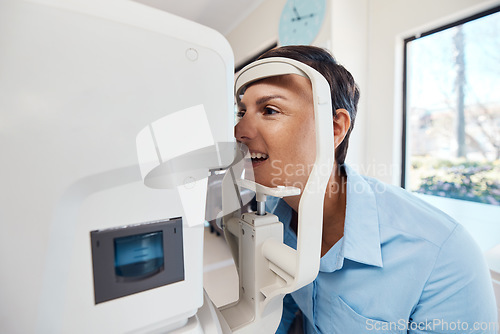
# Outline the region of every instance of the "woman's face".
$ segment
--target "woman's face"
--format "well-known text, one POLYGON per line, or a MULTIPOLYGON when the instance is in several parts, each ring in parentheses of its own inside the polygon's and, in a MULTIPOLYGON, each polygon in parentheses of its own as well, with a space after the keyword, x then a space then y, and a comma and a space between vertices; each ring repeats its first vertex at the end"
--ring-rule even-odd
POLYGON ((316 156, 315 143, 315 130, 312 89, 309 79, 293 74, 264 79, 248 86, 241 100, 239 111, 240 121, 235 127, 235 136, 237 141, 247 145, 252 156, 252 163, 256 182, 271 187, 275 187, 279 185, 299 187, 303 190, 306 183, 316 156))

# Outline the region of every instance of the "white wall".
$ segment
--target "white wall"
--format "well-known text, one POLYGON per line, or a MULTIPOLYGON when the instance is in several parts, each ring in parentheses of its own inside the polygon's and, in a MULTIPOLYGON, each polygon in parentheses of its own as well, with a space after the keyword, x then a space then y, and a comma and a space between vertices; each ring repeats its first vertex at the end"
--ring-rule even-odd
POLYGON ((366 56, 368 52, 368 16, 369 0, 332 0, 330 8, 331 22, 330 21, 331 41, 330 50, 338 62, 344 66, 353 76, 360 89, 360 99, 358 105, 358 110, 353 131, 350 136, 348 152, 346 162, 364 174, 366 174, 364 166, 364 157, 366 154, 365 136, 367 115, 369 111, 367 101, 369 87, 368 86, 368 59, 366 56))
POLYGON ((254 56, 259 52, 266 49, 277 41, 278 31, 278 23, 281 11, 287 0, 264 0, 258 8, 230 32, 226 37, 230 43, 233 49, 235 60, 235 65, 238 66, 254 56))

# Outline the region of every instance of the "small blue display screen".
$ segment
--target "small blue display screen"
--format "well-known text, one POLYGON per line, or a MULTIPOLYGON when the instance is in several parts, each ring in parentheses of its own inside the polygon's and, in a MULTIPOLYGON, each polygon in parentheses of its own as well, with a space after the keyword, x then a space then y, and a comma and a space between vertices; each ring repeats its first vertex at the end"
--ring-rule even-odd
POLYGON ((117 238, 114 239, 115 267, 115 274, 118 281, 131 281, 143 279, 151 276, 163 270, 164 266, 163 232, 158 231, 142 234, 140 234, 117 238))

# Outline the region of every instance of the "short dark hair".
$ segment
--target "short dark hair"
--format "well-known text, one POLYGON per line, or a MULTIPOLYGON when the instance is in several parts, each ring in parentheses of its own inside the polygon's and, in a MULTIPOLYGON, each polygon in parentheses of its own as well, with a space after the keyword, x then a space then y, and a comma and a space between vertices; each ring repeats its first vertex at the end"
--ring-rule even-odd
POLYGON ((338 63, 332 55, 326 50, 318 47, 301 45, 294 45, 292 46, 285 46, 272 49, 261 55, 259 59, 274 57, 283 57, 293 59, 301 62, 312 67, 323 75, 329 83, 331 92, 333 115, 335 118, 337 109, 346 109, 350 115, 351 123, 349 128, 343 141, 338 147, 336 151, 336 163, 340 166, 344 163, 347 152, 350 134, 353 128, 357 112, 357 106, 360 95, 359 89, 351 73, 338 63))

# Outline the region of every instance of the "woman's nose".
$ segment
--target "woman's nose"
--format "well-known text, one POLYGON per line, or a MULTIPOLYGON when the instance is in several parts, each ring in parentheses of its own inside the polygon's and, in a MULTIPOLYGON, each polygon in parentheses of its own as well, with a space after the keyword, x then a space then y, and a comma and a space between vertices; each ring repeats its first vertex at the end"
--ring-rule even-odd
POLYGON ((234 129, 234 135, 237 141, 242 142, 246 142, 250 140, 254 139, 257 132, 255 121, 251 115, 247 112, 239 121, 236 125, 234 129))

